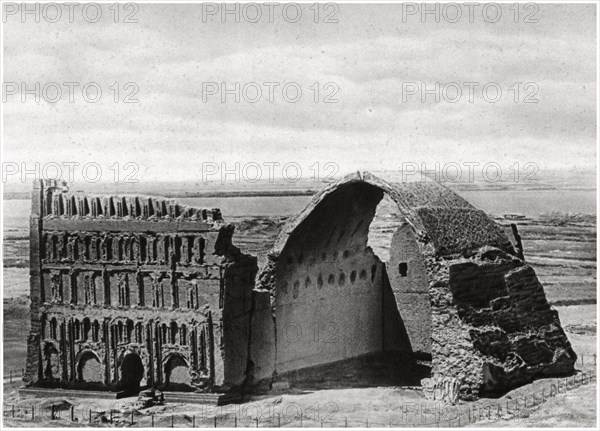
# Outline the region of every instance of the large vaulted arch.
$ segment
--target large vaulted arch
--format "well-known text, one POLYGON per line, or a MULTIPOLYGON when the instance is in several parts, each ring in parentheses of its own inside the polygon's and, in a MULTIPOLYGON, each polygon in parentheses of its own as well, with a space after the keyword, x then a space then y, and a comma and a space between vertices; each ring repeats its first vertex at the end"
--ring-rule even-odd
POLYGON ((287 227, 274 248, 278 251, 278 263, 276 272, 277 284, 273 292, 272 304, 276 312, 275 338, 276 342, 275 360, 278 373, 284 373, 302 368, 313 367, 390 350, 412 351, 402 319, 394 301, 385 266, 368 245, 369 226, 387 187, 358 178, 357 182, 350 180, 320 195, 319 199, 287 227))
POLYGON ((431 180, 390 184, 369 173, 357 173, 345 177, 316 194, 304 210, 284 226, 260 274, 255 296, 248 372, 252 381, 277 378, 326 382, 331 374, 352 380, 354 376, 346 361, 377 354, 389 359, 388 352, 393 352, 390 379, 396 370, 414 374, 411 360, 423 360, 431 366, 433 378, 423 383, 435 393, 440 389, 450 400, 458 394, 464 399, 475 398, 482 392, 498 391, 545 373, 571 369, 575 356, 560 326, 556 312, 549 307, 533 269, 522 260, 522 251, 515 248, 502 228, 484 213, 447 188, 431 180), (388 263, 383 263, 368 245, 368 230, 378 205, 386 193, 398 208, 399 223, 391 241, 388 263), (520 313, 534 302, 540 306, 524 325, 520 313), (542 339, 556 336, 556 344, 542 348, 542 339), (536 329, 523 341, 521 334, 524 327, 536 329), (497 338, 498 348, 489 349, 490 334, 497 338), (448 395, 442 390, 454 386, 458 391, 448 395), (512 358, 521 360, 520 368, 514 369, 512 358))

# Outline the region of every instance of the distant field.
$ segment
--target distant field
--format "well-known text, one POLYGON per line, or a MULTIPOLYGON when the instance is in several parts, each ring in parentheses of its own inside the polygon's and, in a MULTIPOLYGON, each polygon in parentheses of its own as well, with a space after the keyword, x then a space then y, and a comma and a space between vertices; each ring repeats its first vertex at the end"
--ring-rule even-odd
MULTIPOLYGON (((548 300, 552 303, 595 303, 597 298, 596 289, 597 266, 596 259, 596 227, 594 219, 590 218, 585 222, 578 221, 568 223, 564 226, 555 226, 556 220, 551 221, 542 219, 519 223, 518 228, 523 242, 525 258, 534 268, 544 286, 548 300)), ((508 223, 503 221, 506 226, 506 230, 510 231, 508 223)))

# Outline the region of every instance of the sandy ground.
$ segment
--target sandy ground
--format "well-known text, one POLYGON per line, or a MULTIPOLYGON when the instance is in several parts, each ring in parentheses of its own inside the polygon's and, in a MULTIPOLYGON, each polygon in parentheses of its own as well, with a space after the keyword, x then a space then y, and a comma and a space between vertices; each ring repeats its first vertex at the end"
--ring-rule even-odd
POLYGON ((519 419, 497 420, 489 422, 480 423, 472 426, 483 427, 512 427, 553 428, 598 427, 595 413, 596 407, 596 384, 585 385, 551 399, 539 406, 537 410, 533 412, 527 417, 519 419))
MULTIPOLYGON (((214 427, 216 415, 217 427, 256 427, 256 417, 260 427, 346 427, 457 427, 461 416, 460 426, 468 426, 470 413, 471 426, 497 427, 591 427, 596 423, 595 408, 596 383, 592 382, 552 397, 537 406, 525 408, 520 400, 519 413, 515 413, 514 401, 518 394, 530 393, 530 388, 521 388, 497 400, 482 400, 476 403, 461 403, 455 406, 449 406, 425 400, 417 390, 390 388, 376 388, 333 390, 303 393, 293 393, 265 397, 241 404, 218 407, 191 405, 179 405, 157 406, 134 413, 133 427, 151 427, 154 413, 154 427, 214 427), (506 414, 504 409, 508 399, 510 414, 506 414), (503 409, 498 419, 498 405, 503 409), (491 420, 486 419, 489 411, 491 420)), ((74 401, 76 422, 70 422, 68 410, 62 411, 61 420, 50 421, 46 410, 45 417, 34 422, 26 420, 14 420, 10 418, 11 410, 6 408, 4 425, 8 427, 55 426, 69 427, 88 426, 88 410, 105 411, 101 416, 93 412, 94 426, 131 426, 131 401, 89 400, 74 401), (114 408, 112 425, 108 411, 114 408)), ((548 387, 551 380, 535 382, 538 389, 542 386, 548 387)), ((31 400, 18 405, 30 410, 31 400)), ((45 405, 61 399, 44 400, 45 405)))

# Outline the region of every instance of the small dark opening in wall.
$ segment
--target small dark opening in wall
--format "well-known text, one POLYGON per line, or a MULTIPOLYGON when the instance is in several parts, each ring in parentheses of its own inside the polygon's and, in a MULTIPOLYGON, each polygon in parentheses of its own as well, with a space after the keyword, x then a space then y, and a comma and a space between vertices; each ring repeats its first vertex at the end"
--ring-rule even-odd
POLYGON ((405 262, 401 262, 398 267, 400 276, 402 277, 406 277, 407 275, 407 263, 405 262))

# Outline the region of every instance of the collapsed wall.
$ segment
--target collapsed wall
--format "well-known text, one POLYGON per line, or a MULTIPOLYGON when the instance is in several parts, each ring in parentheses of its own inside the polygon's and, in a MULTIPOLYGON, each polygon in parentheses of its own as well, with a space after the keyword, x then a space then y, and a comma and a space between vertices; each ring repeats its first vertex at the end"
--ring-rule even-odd
POLYGON ((475 399, 483 395, 497 395, 530 381, 537 377, 567 375, 573 372, 576 356, 560 324, 557 311, 551 308, 546 299, 543 289, 533 269, 520 259, 497 248, 485 246, 472 251, 470 255, 449 257, 430 263, 436 266, 436 277, 431 289, 433 304, 433 361, 434 379, 429 383, 438 388, 449 382, 454 383, 458 392, 453 395, 465 399, 475 399))
POLYGON ((396 201, 414 229, 426 268, 431 309, 431 335, 432 377, 423 381, 427 395, 447 401, 462 399, 476 399, 480 396, 500 393, 538 377, 573 373, 576 356, 560 324, 557 311, 551 308, 533 269, 523 261, 502 229, 485 214, 439 184, 425 183, 394 185, 396 201))
POLYGON ((31 222, 31 263, 30 278, 31 320, 25 381, 29 385, 59 387, 134 390, 143 385, 178 390, 223 391, 243 383, 247 360, 247 351, 238 347, 248 343, 252 292, 257 267, 256 258, 241 253, 232 243, 233 227, 224 222, 218 209, 198 209, 155 198, 135 196, 96 196, 70 193, 63 184, 40 182, 33 189, 31 222))

